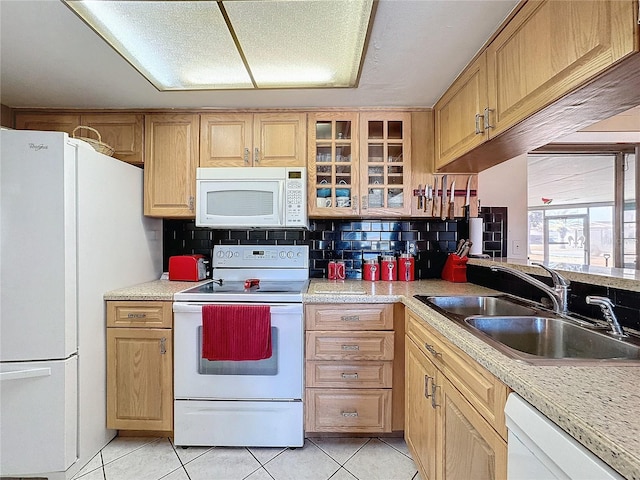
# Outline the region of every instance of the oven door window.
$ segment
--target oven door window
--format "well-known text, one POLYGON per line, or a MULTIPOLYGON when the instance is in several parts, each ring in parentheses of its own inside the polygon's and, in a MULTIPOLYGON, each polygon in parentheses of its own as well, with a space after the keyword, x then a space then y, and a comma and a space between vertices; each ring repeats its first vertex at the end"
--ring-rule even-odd
POLYGON ((201 375, 220 375, 235 376, 240 375, 275 376, 278 372, 278 361, 279 345, 278 328, 271 326, 272 344, 272 357, 262 360, 236 361, 212 361, 202 358, 202 326, 198 328, 198 349, 197 353, 199 362, 198 367, 198 373, 201 375))

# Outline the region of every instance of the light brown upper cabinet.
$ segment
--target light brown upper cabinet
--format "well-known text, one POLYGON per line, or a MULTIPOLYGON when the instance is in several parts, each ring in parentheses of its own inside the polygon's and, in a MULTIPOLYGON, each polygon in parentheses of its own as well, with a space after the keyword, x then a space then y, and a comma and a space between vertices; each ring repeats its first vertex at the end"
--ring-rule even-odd
POLYGON ((199 128, 199 114, 155 114, 145 116, 145 127, 144 214, 149 216, 195 218, 195 177, 198 164, 199 128))
MULTIPOLYGON (((585 84, 631 54, 638 51, 637 1, 589 1, 529 0, 514 16, 491 42, 479 57, 471 63, 437 103, 435 107, 436 139, 436 169, 445 166, 489 139, 494 138, 585 84)), ((522 148, 526 152, 526 141, 519 139, 522 148)), ((546 128, 542 120, 536 128, 546 128)), ((578 109, 585 100, 572 107, 578 109)))
MULTIPOLYGON (((144 119, 143 114, 121 113, 94 113, 82 112, 82 114, 52 113, 24 113, 18 112, 15 117, 17 129, 48 131, 60 131, 65 132, 72 136, 74 129, 80 125, 92 127, 100 133, 101 141, 107 144, 115 149, 113 156, 123 161, 137 165, 143 165, 143 135, 144 119)), ((98 139, 96 134, 85 129, 76 130, 76 136, 98 139)))
POLYGON ((201 114, 200 151, 200 167, 224 167, 253 166, 257 167, 288 166, 306 166, 306 113, 263 113, 259 114, 241 113, 201 114))
POLYGON ((411 113, 378 111, 357 113, 349 112, 309 113, 309 182, 309 215, 333 217, 400 216, 410 214, 411 202, 409 186, 411 179, 411 113))
POLYGON ((484 111, 488 104, 486 54, 484 53, 472 63, 446 92, 434 107, 435 117, 436 157, 436 169, 479 145, 488 138, 488 131, 484 125, 484 111))
POLYGON ((38 113, 22 113, 18 112, 15 116, 15 128, 21 130, 52 131, 59 131, 68 133, 70 137, 74 129, 81 124, 81 116, 77 114, 38 113))

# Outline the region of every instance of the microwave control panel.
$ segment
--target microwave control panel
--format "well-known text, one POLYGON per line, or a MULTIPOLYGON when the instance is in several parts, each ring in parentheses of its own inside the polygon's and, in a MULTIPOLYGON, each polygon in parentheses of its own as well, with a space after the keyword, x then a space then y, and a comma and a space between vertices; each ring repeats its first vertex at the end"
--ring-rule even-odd
POLYGON ((286 194, 286 220, 285 222, 287 227, 307 227, 306 190, 306 168, 286 168, 285 188, 286 194))

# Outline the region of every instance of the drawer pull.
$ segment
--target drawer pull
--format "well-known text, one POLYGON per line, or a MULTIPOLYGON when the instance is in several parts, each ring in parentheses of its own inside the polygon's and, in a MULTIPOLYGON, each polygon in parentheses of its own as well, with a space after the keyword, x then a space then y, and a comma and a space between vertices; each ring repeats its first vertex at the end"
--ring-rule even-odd
POLYGON ((167 350, 166 349, 166 337, 162 337, 160 340, 160 352, 162 355, 166 354, 167 350))
POLYGON ((430 398, 431 396, 429 383, 432 378, 431 376, 425 375, 424 388, 424 394, 425 398, 430 398))
POLYGON ((352 373, 350 374, 346 373, 342 373, 341 376, 344 379, 358 379, 358 373, 356 372, 357 373, 352 373))
POLYGON ((127 316, 127 318, 146 318, 146 314, 144 313, 128 313, 127 316))
POLYGON ((359 345, 342 345, 341 348, 342 350, 349 351, 358 351, 359 349, 359 345))
POLYGON ((360 319, 359 315, 344 315, 340 317, 342 321, 359 321, 360 319))
POLYGON ((358 417, 358 412, 356 411, 352 412, 343 412, 341 413, 343 417, 358 417))
POLYGON ((443 355, 439 352, 437 352, 433 346, 429 344, 425 343, 425 348, 433 355, 437 357, 443 355))

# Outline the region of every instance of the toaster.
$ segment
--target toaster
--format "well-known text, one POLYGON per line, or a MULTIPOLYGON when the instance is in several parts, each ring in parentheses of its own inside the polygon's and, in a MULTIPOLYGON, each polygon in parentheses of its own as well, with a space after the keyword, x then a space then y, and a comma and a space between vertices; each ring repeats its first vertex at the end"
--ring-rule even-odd
POLYGON ((176 281, 197 281, 205 279, 207 276, 207 268, 208 260, 204 255, 198 254, 194 254, 192 255, 187 255, 171 256, 169 259, 169 280, 176 281))

